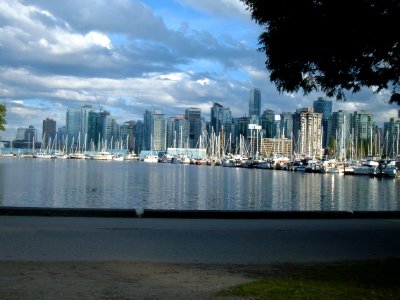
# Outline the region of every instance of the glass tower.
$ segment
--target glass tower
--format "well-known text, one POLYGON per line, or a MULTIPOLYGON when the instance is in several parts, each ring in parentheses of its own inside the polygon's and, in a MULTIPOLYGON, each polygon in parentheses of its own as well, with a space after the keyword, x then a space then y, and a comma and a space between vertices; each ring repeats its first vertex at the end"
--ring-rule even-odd
POLYGON ((255 115, 256 116, 259 118, 261 113, 261 93, 259 89, 255 88, 254 88, 250 91, 249 104, 249 116, 255 115))

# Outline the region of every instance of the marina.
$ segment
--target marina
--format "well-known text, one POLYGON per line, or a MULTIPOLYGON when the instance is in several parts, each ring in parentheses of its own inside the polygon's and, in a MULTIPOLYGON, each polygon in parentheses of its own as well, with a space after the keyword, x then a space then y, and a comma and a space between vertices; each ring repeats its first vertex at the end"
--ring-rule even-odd
POLYGON ((30 159, 15 157, 2 157, 0 161, 0 206, 72 208, 110 208, 135 209, 140 212, 145 209, 236 210, 303 211, 398 211, 400 207, 400 182, 397 177, 375 176, 350 176, 337 172, 292 172, 282 169, 281 170, 250 167, 227 167, 203 164, 151 163, 129 160, 125 161, 78 159, 30 159))

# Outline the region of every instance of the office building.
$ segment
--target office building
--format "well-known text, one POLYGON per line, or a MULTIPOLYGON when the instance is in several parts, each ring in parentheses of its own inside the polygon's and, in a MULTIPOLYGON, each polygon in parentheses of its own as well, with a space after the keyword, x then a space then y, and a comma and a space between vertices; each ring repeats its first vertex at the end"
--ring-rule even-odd
POLYGON ((331 125, 332 105, 332 101, 323 99, 323 98, 319 96, 317 100, 313 102, 313 109, 315 113, 319 113, 322 114, 322 126, 323 130, 322 143, 323 148, 327 149, 329 145, 329 141, 331 137, 331 125))
POLYGON ((400 131, 400 121, 399 119, 395 120, 394 118, 390 118, 389 122, 384 122, 383 135, 383 152, 382 154, 386 157, 395 158, 399 155, 400 155, 399 143, 400 131))
POLYGON ((144 142, 143 149, 153 151, 166 151, 166 122, 165 117, 161 110, 155 109, 147 109, 144 114, 144 131, 143 138, 144 142))
POLYGON ((272 138, 276 137, 276 131, 275 116, 275 112, 272 110, 269 109, 265 110, 261 116, 260 120, 260 124, 264 133, 263 136, 265 138, 272 138))
POLYGON ((56 135, 56 121, 53 120, 53 119, 45 118, 47 119, 43 120, 42 134, 42 139, 43 147, 45 147, 49 146, 49 142, 54 143, 54 142, 56 135))
POLYGON ((189 147, 191 148, 195 148, 197 144, 198 145, 201 134, 202 136, 203 130, 203 121, 201 115, 201 109, 197 108, 189 108, 185 110, 185 119, 188 120, 189 124, 189 147))
POLYGON ((249 116, 257 116, 259 119, 261 112, 261 93, 259 89, 255 88, 254 88, 250 91, 249 104, 249 116))
POLYGON ((350 149, 352 132, 351 128, 352 118, 351 114, 342 110, 332 113, 332 119, 331 136, 335 138, 335 155, 338 159, 343 160, 347 158, 347 150, 350 149))

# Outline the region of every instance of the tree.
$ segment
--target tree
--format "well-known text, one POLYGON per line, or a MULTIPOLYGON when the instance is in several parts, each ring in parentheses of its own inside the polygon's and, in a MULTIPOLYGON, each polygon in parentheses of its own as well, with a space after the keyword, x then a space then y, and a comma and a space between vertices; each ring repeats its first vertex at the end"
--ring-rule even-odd
POLYGON ((400 104, 400 96, 396 91, 399 85, 400 63, 400 32, 398 28, 400 17, 400 0, 353 0, 349 1, 339 0, 285 0, 275 1, 253 0, 240 0, 246 4, 254 20, 266 30, 259 36, 260 51, 266 54, 266 66, 270 73, 270 78, 280 92, 296 92, 300 90, 307 94, 313 91, 322 91, 329 97, 336 96, 337 99, 345 99, 344 91, 358 92, 362 87, 368 87, 377 92, 388 88, 392 90, 392 96, 390 102, 400 104))
POLYGON ((4 131, 5 129, 6 119, 5 120, 6 114, 6 106, 2 104, 0 104, 0 131, 4 131))

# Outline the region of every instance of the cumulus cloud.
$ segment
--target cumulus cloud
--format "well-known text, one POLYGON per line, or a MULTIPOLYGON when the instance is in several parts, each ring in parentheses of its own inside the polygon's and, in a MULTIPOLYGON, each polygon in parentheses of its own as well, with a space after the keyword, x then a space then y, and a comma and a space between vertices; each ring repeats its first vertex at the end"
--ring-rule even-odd
MULTIPOLYGON (((6 104, 8 109, 7 119, 9 128, 28 126, 27 120, 35 121, 35 127, 40 129, 42 120, 47 117, 55 118, 59 127, 65 124, 65 111, 69 108, 77 108, 86 103, 109 110, 121 123, 130 119, 142 118, 144 110, 150 107, 159 107, 168 116, 179 114, 189 107, 200 107, 205 117, 209 117, 210 108, 215 101, 230 108, 234 116, 241 116, 247 113, 247 104, 250 88, 259 87, 262 93, 262 109, 272 109, 277 113, 284 111, 294 111, 297 107, 311 106, 320 94, 315 93, 306 97, 300 94, 279 94, 270 83, 264 66, 265 56, 257 51, 257 39, 260 29, 252 21, 242 2, 238 0, 175 0, 155 2, 128 0, 49 1, 45 0, 0 0, 0 100, 6 104)), ((382 120, 395 113, 395 107, 388 107, 385 101, 387 95, 383 92, 375 96, 367 89, 349 101, 335 104, 336 108, 362 109, 373 110, 377 119, 382 120)))

